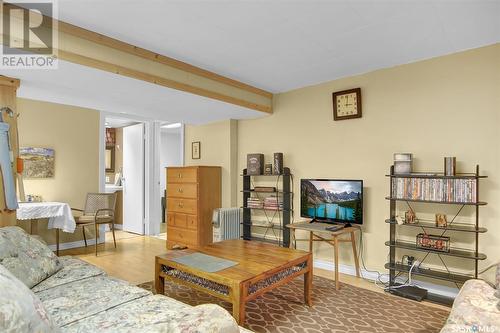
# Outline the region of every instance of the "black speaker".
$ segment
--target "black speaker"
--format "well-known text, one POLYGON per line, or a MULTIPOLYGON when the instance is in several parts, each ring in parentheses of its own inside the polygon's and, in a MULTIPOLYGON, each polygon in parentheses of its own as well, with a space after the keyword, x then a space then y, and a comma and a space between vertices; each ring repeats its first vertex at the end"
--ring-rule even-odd
POLYGON ((283 153, 274 153, 273 166, 273 173, 276 174, 283 174, 283 153))

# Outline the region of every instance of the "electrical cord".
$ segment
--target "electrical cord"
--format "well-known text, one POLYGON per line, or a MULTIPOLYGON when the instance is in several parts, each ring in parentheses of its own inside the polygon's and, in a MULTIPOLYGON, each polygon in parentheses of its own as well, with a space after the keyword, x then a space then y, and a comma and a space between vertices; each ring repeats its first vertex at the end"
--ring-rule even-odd
MULTIPOLYGON (((373 270, 369 270, 366 266, 364 259, 363 231, 360 227, 360 238, 358 248, 358 262, 360 258, 361 260, 363 270, 360 272, 363 279, 373 281, 363 276, 363 272, 373 273, 377 274, 376 280, 373 280, 374 284, 379 288, 386 290, 397 288, 410 285, 417 285, 412 283, 412 279, 411 275, 414 268, 417 264, 420 265, 420 262, 415 260, 410 269, 408 273, 409 275, 409 281, 399 286, 390 286, 388 282, 382 281, 382 277, 390 275, 386 273, 381 273, 378 271, 373 270)), ((398 274, 395 276, 397 277, 400 275, 398 274)))
POLYGON ((409 279, 408 277, 408 282, 402 284, 397 286, 389 286, 384 289, 386 290, 390 290, 397 289, 409 286, 418 286, 412 282, 412 272, 415 266, 416 266, 420 263, 419 262, 415 260, 410 269, 408 273, 409 279))
POLYGON ((388 275, 388 274, 378 272, 378 271, 373 270, 369 270, 366 266, 364 259, 364 255, 363 234, 363 229, 359 227, 360 233, 360 239, 358 249, 358 262, 360 258, 361 260, 363 270, 360 272, 363 279, 370 280, 363 275, 363 271, 365 272, 372 273, 376 273, 377 277, 374 281, 374 282, 377 287, 385 289, 388 285, 388 284, 382 281, 380 277, 388 275), (382 283, 381 287, 378 283, 382 283))

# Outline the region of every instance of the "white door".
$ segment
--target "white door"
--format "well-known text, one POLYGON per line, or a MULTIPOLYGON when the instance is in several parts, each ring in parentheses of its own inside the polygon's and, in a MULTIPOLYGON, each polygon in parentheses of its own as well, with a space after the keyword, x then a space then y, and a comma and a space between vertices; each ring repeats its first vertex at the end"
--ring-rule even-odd
POLYGON ((123 230, 139 234, 144 234, 144 144, 144 124, 138 124, 129 126, 123 128, 123 175, 124 179, 123 186, 123 230))

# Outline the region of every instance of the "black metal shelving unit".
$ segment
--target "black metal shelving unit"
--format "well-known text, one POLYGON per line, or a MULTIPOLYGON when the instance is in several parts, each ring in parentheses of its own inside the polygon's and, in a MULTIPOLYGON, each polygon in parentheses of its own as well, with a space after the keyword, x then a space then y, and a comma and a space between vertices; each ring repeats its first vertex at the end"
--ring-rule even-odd
POLYGON ((292 176, 290 169, 285 167, 283 174, 261 175, 247 175, 247 169, 243 170, 242 178, 243 180, 243 189, 241 192, 243 196, 243 221, 241 224, 243 228, 243 234, 242 238, 246 240, 258 240, 274 244, 285 247, 289 247, 290 230, 285 226, 291 223, 293 212, 292 202, 293 202, 292 176), (253 208, 247 206, 247 201, 252 195, 257 196, 275 195, 283 204, 282 208, 277 209, 253 208), (275 185, 276 191, 271 192, 263 191, 255 191, 254 187, 258 181, 259 176, 268 179, 276 179, 275 185), (266 230, 264 236, 271 229, 273 233, 274 239, 265 238, 257 235, 252 234, 252 228, 261 228, 266 230), (259 211, 265 215, 269 223, 256 223, 253 218, 254 213, 259 211), (279 220, 278 224, 274 223, 275 218, 279 220), (269 218, 268 213, 273 216, 269 218), (278 232, 277 236, 274 231, 278 232))
MULTIPOLYGON (((487 229, 479 226, 479 208, 488 203, 479 201, 479 180, 488 177, 479 175, 479 166, 476 166, 476 173, 458 174, 454 176, 447 176, 440 174, 419 173, 405 174, 394 174, 394 166, 390 170, 390 174, 385 176, 390 177, 390 190, 391 196, 385 198, 390 201, 390 218, 384 221, 390 225, 390 239, 385 244, 389 249, 389 261, 384 267, 389 270, 389 286, 396 286, 400 284, 395 280, 400 273, 409 273, 410 266, 396 261, 396 249, 415 251, 425 253, 423 261, 431 255, 437 255, 443 265, 443 269, 413 267, 412 274, 440 280, 452 282, 458 286, 468 280, 478 277, 478 262, 487 258, 485 254, 479 252, 479 234, 487 232, 487 229), (392 197, 393 181, 398 178, 456 179, 468 179, 476 181, 475 202, 436 201, 426 200, 417 200, 409 198, 398 198, 392 197), (438 230, 441 237, 450 231, 475 234, 474 243, 474 248, 465 249, 450 247, 449 252, 443 252, 417 247, 415 243, 396 239, 396 227, 409 228, 420 228, 425 234, 427 229, 438 230), (408 223, 398 224, 396 220, 397 202, 403 202, 412 210, 410 202, 419 202, 423 203, 455 205, 459 206, 458 212, 446 227, 437 227, 433 221, 427 220, 420 220, 416 223, 408 223), (445 257, 457 257, 463 259, 464 263, 471 262, 474 266, 474 273, 469 275, 450 271, 445 262, 445 257), (475 223, 453 223, 465 206, 475 206, 475 223)), ((442 296, 429 293, 428 300, 440 303, 451 304, 453 300, 442 296)))

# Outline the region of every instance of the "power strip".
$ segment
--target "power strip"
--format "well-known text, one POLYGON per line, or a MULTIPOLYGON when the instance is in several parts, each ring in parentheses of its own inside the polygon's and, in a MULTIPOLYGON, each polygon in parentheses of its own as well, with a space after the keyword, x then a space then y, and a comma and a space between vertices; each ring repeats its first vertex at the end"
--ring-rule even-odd
POLYGON ((403 286, 393 289, 389 289, 389 292, 395 295, 414 300, 419 302, 426 298, 427 298, 428 293, 427 289, 420 288, 416 286, 411 286, 407 285, 409 286, 403 286))

